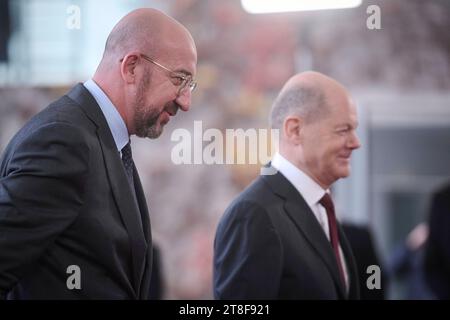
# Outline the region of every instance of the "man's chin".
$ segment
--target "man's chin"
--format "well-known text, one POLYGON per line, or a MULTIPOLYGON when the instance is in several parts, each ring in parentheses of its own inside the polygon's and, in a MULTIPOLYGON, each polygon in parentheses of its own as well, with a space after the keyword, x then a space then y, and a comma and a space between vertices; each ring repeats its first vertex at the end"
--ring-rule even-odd
POLYGON ((159 138, 161 136, 162 132, 160 132, 157 134, 147 135, 147 139, 148 138, 153 140, 159 138))
POLYGON ((166 119, 163 118, 162 121, 159 116, 158 119, 156 123, 154 124, 149 128, 148 129, 147 134, 146 136, 151 139, 156 139, 160 137, 163 131, 164 126, 169 122, 169 117, 166 119))
POLYGON ((340 176, 341 178, 345 178, 349 176, 350 174, 350 166, 343 168, 340 169, 340 176))
POLYGON ((162 133, 163 129, 161 126, 155 127, 153 126, 149 128, 144 129, 146 130, 141 130, 137 132, 136 131, 136 136, 141 138, 145 138, 156 139, 160 137, 162 133))
POLYGON ((159 125, 161 126, 156 127, 152 127, 148 129, 146 137, 150 138, 151 139, 156 139, 160 137, 163 131, 163 126, 159 125))

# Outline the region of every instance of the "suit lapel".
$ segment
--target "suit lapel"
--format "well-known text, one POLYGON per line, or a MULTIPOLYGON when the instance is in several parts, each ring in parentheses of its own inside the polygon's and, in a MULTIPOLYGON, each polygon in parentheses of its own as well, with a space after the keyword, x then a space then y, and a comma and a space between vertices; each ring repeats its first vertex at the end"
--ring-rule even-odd
MULTIPOLYGON (((152 238, 151 231, 149 214, 144 193, 137 169, 134 165, 134 182, 137 200, 141 215, 144 234, 145 240, 148 245, 147 249, 148 248, 152 248, 152 238)), ((152 250, 146 250, 142 265, 140 270, 139 277, 139 287, 138 294, 142 299, 146 299, 147 295, 149 291, 149 283, 151 272, 152 261, 153 257, 152 254, 152 250), (146 269, 145 266, 149 266, 150 269, 146 269)))
POLYGON ((268 183, 274 193, 280 196, 284 199, 284 209, 289 217, 307 240, 311 246, 321 258, 331 274, 338 292, 340 296, 345 297, 347 296, 340 277, 337 262, 332 247, 319 223, 308 205, 300 194, 282 174, 278 172, 274 175, 267 175, 263 177, 268 183))
MULTIPOLYGON (((68 93, 68 96, 78 103, 88 116, 97 125, 97 132, 102 151, 106 169, 113 195, 129 237, 131 246, 133 269, 133 279, 134 287, 138 293, 142 276, 144 259, 147 253, 148 245, 144 235, 141 230, 138 218, 140 214, 138 206, 135 200, 130 186, 128 182, 121 158, 106 120, 100 108, 87 89, 83 85, 79 84, 68 93)), ((149 222, 147 226, 149 229, 149 222)))
POLYGON ((151 234, 151 227, 148 209, 146 202, 146 200, 141 182, 139 176, 137 169, 135 165, 133 165, 134 169, 134 177, 133 175, 136 194, 136 199, 137 197, 138 204, 142 218, 143 228, 145 239, 147 243, 150 243, 152 239, 151 234))

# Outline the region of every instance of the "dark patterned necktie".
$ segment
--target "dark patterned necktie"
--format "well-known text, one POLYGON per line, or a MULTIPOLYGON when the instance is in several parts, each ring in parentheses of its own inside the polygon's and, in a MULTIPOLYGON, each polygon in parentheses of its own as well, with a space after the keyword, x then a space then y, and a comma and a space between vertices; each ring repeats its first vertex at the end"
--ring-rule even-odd
POLYGON ((122 155, 122 160, 128 180, 133 194, 133 199, 134 197, 139 212, 137 213, 139 214, 138 219, 141 229, 142 227, 142 218, 141 213, 139 209, 139 204, 137 200, 136 190, 135 190, 133 174, 134 168, 134 163, 132 157, 131 145, 130 141, 121 149, 122 155))
POLYGON ((133 161, 132 156, 131 145, 129 141, 121 151, 122 153, 122 160, 127 176, 129 182, 134 192, 133 168, 133 161))
POLYGON ((328 219, 330 239, 333 249, 337 262, 342 283, 346 288, 345 276, 339 249, 339 239, 333 201, 328 193, 326 193, 319 202, 326 210, 328 219))

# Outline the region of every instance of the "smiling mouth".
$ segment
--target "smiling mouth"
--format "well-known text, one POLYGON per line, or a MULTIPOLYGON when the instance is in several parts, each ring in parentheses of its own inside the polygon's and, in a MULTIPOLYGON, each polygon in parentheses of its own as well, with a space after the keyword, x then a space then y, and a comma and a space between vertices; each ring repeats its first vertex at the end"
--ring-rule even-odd
POLYGON ((348 156, 340 156, 337 158, 345 161, 350 161, 350 155, 348 156))

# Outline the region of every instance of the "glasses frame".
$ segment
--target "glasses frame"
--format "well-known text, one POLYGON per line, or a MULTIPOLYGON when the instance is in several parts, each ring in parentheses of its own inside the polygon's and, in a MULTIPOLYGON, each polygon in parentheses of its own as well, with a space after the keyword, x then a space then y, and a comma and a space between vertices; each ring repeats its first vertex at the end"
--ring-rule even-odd
POLYGON ((167 67, 155 61, 144 54, 140 54, 141 57, 155 65, 161 68, 170 73, 172 77, 174 77, 182 79, 182 83, 179 86, 178 95, 180 95, 185 88, 189 88, 190 92, 194 91, 194 90, 197 86, 197 82, 195 81, 191 75, 187 75, 179 72, 174 71, 167 67))

